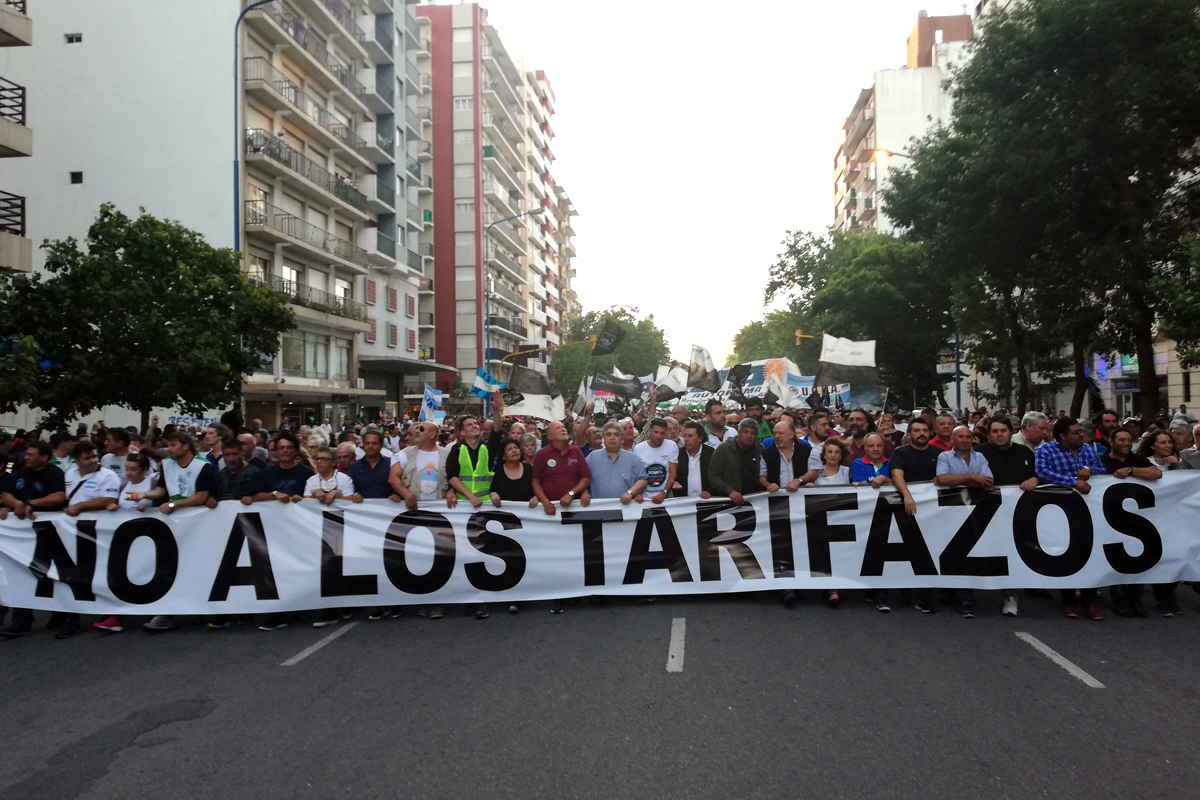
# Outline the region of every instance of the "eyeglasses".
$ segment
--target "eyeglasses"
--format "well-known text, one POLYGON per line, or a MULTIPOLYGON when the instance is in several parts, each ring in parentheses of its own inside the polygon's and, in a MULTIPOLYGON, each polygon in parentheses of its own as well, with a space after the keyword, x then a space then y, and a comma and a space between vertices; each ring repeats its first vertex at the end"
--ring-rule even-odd
POLYGON ((327 456, 318 456, 314 458, 314 461, 320 462, 321 461, 332 461, 333 459, 327 456))

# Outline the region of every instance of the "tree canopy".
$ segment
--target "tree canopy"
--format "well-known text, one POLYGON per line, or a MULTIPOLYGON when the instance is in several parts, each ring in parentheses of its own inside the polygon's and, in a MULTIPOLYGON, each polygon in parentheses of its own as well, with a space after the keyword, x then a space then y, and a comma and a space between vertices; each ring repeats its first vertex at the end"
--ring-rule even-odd
POLYGON ((74 238, 46 243, 46 274, 15 275, 0 287, 0 340, 11 343, 5 359, 17 365, 0 376, 0 401, 10 409, 23 402, 46 412, 46 425, 60 425, 109 404, 141 411, 145 426, 151 407, 175 407, 192 414, 228 405, 240 397, 243 379, 279 350, 279 335, 293 326, 294 315, 287 298, 265 286, 249 284, 240 267, 240 253, 210 246, 199 234, 175 222, 161 220, 143 212, 134 220, 106 204, 88 231, 83 249, 74 238), (40 364, 31 372, 29 359, 34 351, 40 364))
POLYGON ((626 373, 640 376, 651 373, 661 364, 669 363, 670 357, 666 333, 655 324, 653 316, 640 317, 637 307, 615 306, 606 310, 589 312, 569 321, 563 343, 583 341, 592 335, 598 335, 607 320, 613 320, 624 330, 625 335, 613 354, 592 358, 590 354, 592 348, 582 345, 558 348, 552 352, 549 370, 559 392, 566 398, 573 397, 582 378, 598 369, 608 370, 615 367, 626 373))

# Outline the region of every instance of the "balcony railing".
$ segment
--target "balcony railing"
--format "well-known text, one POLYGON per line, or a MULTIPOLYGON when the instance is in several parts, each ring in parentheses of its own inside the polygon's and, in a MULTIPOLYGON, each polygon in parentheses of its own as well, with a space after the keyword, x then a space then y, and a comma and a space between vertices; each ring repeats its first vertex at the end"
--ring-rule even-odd
POLYGON ((419 254, 411 250, 406 250, 406 262, 408 267, 416 271, 423 271, 423 260, 419 254))
POLYGON ((434 244, 430 242, 431 243, 421 243, 419 246, 419 251, 422 256, 430 257, 434 257, 434 244))
POLYGON ((407 78, 415 89, 419 89, 421 85, 421 74, 417 67, 409 57, 405 57, 405 70, 407 78))
POLYGON ((268 3, 258 9, 274 20, 286 33, 328 70, 355 95, 365 94, 365 87, 342 65, 330 55, 324 43, 308 31, 307 23, 289 12, 279 3, 268 3))
POLYGON ((3 0, 3 4, 13 9, 18 13, 25 15, 26 13, 26 0, 3 0))
POLYGON ((435 361, 434 348, 432 347, 420 347, 418 350, 418 360, 423 361, 435 361))
POLYGON ((419 324, 424 325, 434 325, 434 314, 431 312, 420 312, 418 316, 419 324))
POLYGON ((429 73, 421 73, 419 85, 422 90, 429 88, 431 88, 432 82, 431 77, 429 73))
POLYGON ((262 129, 248 129, 246 137, 246 155, 262 154, 281 164, 315 184, 325 191, 358 208, 365 210, 367 200, 366 196, 351 184, 348 178, 330 173, 310 160, 298 151, 286 144, 276 136, 262 129))
POLYGON ((420 119, 423 120, 432 122, 432 107, 422 107, 417 110, 417 113, 420 119))
POLYGON ((384 18, 377 18, 375 25, 375 39, 386 52, 390 53, 394 53, 394 38, 391 33, 394 28, 390 22, 386 23, 384 18))
POLYGON ((308 308, 359 321, 365 321, 367 317, 366 307, 363 303, 339 296, 270 274, 266 274, 261 277, 249 276, 251 284, 268 286, 275 291, 287 295, 292 303, 308 308))
MULTIPOLYGON (((325 108, 314 101, 297 85, 277 70, 264 57, 252 57, 245 60, 244 81, 262 81, 271 85, 272 89, 285 100, 300 109, 303 114, 352 149, 361 151, 368 144, 325 108)), ((273 4, 265 7, 272 8, 273 4)))
POLYGON ((406 118, 407 124, 413 130, 419 133, 421 130, 420 118, 415 110, 405 105, 406 118))
POLYGON ((352 15, 341 3, 336 0, 324 0, 324 5, 328 11, 337 21, 342 28, 349 34, 351 38, 360 43, 365 42, 366 38, 365 34, 359 29, 355 23, 352 15))
POLYGON ((502 284, 498 282, 494 282, 493 289, 496 293, 518 306, 524 307, 525 302, 525 298, 517 292, 506 287, 502 284))
POLYGON ((368 263, 365 250, 302 219, 279 209, 263 200, 252 200, 246 202, 245 217, 245 224, 265 226, 352 263, 365 267, 368 263))
POLYGON ((517 355, 514 351, 510 351, 499 348, 486 348, 486 356, 487 360, 500 360, 507 356, 517 355))
POLYGON ((418 206, 408 201, 407 206, 407 218, 415 223, 421 223, 421 212, 418 206))
POLYGON ((392 185, 378 178, 376 180, 376 195, 379 200, 394 208, 396 191, 393 185, 392 185))
POLYGON ((415 16, 411 10, 413 6, 406 4, 404 15, 406 29, 415 39, 419 39, 419 24, 415 16))
POLYGON ((434 280, 431 278, 423 278, 419 280, 418 285, 419 292, 434 292, 434 280))
POLYGON ((21 126, 26 125, 26 91, 25 87, 0 77, 0 117, 21 126))
POLYGON ((389 155, 394 155, 394 137, 386 134, 383 131, 377 130, 376 137, 378 147, 389 155))
POLYGON ((377 248, 380 253, 388 256, 394 260, 396 252, 396 244, 394 239, 379 231, 377 234, 377 248))
POLYGON ((418 161, 410 157, 406 159, 406 168, 410 174, 412 174, 419 182, 421 175, 421 166, 418 161))
POLYGON ((26 208, 25 197, 9 193, 4 191, 0 191, 0 230, 22 237, 26 235, 26 208))

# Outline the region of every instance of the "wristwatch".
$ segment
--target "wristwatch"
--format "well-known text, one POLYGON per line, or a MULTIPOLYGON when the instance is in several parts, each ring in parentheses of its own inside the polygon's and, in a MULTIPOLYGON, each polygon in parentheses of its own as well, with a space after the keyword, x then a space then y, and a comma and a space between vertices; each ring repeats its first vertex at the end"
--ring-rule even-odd
POLYGON ((168 505, 168 509, 173 511, 175 509, 176 505, 174 501, 172 501, 167 504, 168 505))
POLYGON ((576 494, 574 490, 570 490, 567 495, 572 498, 575 498, 576 494))

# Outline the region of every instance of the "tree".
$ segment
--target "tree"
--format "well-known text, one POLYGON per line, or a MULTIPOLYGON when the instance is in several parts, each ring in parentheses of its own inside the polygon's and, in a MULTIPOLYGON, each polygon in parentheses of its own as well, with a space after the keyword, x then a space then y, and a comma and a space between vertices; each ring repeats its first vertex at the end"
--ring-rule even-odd
MULTIPOLYGON (((822 238, 806 232, 789 232, 785 251, 771 268, 765 299, 768 303, 778 298, 786 299, 793 315, 813 322, 813 329, 853 340, 876 340, 876 361, 883 384, 899 397, 927 397, 941 390, 942 382, 935 372, 938 354, 952 334, 948 297, 943 292, 931 291, 922 246, 917 243, 879 234, 836 232, 822 238)), ((819 351, 815 345, 810 351, 815 364, 819 351)))
POLYGON ((615 367, 626 373, 640 376, 652 373, 658 366, 669 362, 669 351, 666 334, 654 322, 653 314, 639 319, 638 309, 626 306, 615 306, 607 310, 590 312, 569 320, 564 343, 584 341, 591 335, 598 335, 607 320, 613 320, 624 330, 625 335, 613 354, 592 358, 590 346, 582 345, 556 348, 551 354, 550 373, 560 393, 566 398, 574 397, 582 378, 598 369, 609 370, 615 367))
MULTIPOLYGON (((1182 186, 1178 179, 1200 167, 1200 152, 1194 147, 1200 128, 1200 16, 1196 0, 1040 0, 994 14, 974 45, 972 59, 956 74, 951 91, 954 102, 949 129, 935 132, 912 147, 912 166, 898 173, 885 197, 889 214, 929 245, 931 260, 955 289, 962 324, 973 326, 975 317, 1004 321, 1004 337, 976 336, 981 346, 1006 345, 1018 363, 1019 397, 1025 402, 1032 366, 1047 352, 1072 344, 1077 377, 1082 379, 1088 348, 1120 348, 1139 357, 1141 407, 1146 415, 1157 410, 1159 393, 1153 359, 1154 326, 1165 317, 1176 322, 1179 335, 1200 334, 1200 320, 1170 310, 1177 294, 1159 295, 1163 280, 1186 291, 1196 283, 1182 239, 1190 224, 1197 186, 1182 186), (985 292, 972 299, 964 287, 980 282, 985 292)), ((1075 405, 1082 403, 1083 380, 1078 380, 1075 405)))
POLYGON ((105 204, 89 230, 83 250, 74 238, 44 243, 47 252, 46 275, 16 275, 0 288, 0 339, 11 341, 32 331, 43 366, 32 386, 20 386, 8 374, 0 379, 0 398, 21 400, 47 412, 46 424, 57 426, 109 404, 140 411, 146 428, 151 407, 176 407, 191 415, 229 404, 239 398, 243 379, 279 350, 279 336, 293 326, 294 316, 286 296, 247 281, 240 268, 240 253, 212 247, 195 231, 144 213, 134 220, 105 204))
POLYGON ((815 371, 820 349, 820 333, 815 327, 815 319, 799 310, 792 308, 768 311, 762 320, 747 323, 734 337, 734 351, 728 360, 727 367, 744 362, 783 357, 792 358, 803 374, 812 375, 815 371), (801 339, 802 344, 797 345, 795 335, 798 330, 803 331, 806 336, 816 336, 816 339, 801 339))

